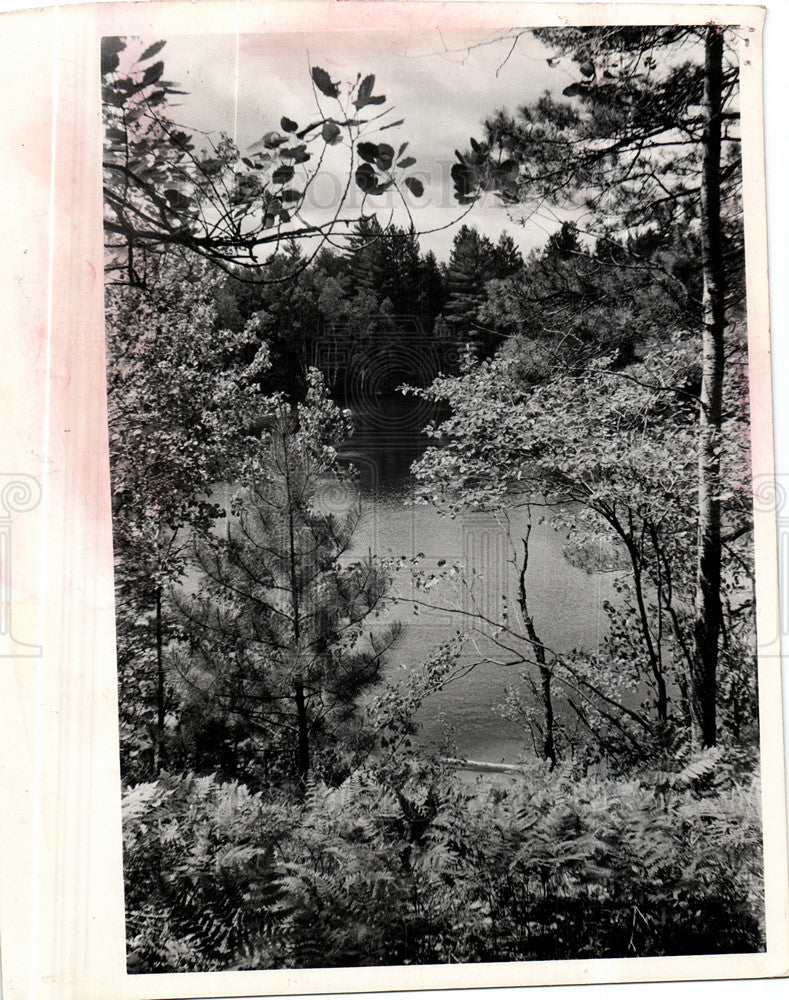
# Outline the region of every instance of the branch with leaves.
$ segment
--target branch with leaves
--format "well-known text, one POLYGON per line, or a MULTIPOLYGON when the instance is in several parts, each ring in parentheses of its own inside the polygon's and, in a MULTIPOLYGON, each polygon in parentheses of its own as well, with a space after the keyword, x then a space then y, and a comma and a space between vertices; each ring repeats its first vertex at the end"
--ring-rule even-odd
POLYGON ((113 280, 136 285, 145 283, 148 259, 171 247, 190 251, 237 275, 247 273, 247 280, 266 280, 258 271, 268 257, 293 240, 312 241, 309 259, 362 215, 367 201, 393 189, 405 203, 400 184, 416 199, 424 194, 422 182, 405 172, 416 160, 406 154, 407 141, 396 150, 386 142, 372 140, 381 132, 401 126, 404 120, 395 120, 383 94, 374 94, 375 75, 358 76, 354 84, 345 89, 320 67, 310 69, 318 118, 303 126, 283 115, 279 129, 269 131, 243 155, 226 135, 216 142, 206 135, 202 150, 194 133, 174 121, 169 110, 173 98, 184 93, 164 77, 164 62, 156 58, 166 43, 156 42, 130 61, 130 40, 108 36, 102 40, 102 104, 105 130, 104 179, 107 270, 113 280), (310 190, 325 165, 328 149, 337 147, 345 153, 345 183, 337 203, 323 219, 310 203, 310 190), (359 212, 351 210, 349 195, 354 182, 364 195, 359 212), (371 116, 364 109, 382 107, 371 116))

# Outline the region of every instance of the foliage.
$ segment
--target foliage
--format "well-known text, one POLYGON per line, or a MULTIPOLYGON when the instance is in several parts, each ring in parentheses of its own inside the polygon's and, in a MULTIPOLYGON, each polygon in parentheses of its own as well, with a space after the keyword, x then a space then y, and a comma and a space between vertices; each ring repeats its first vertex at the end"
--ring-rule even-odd
POLYGON ((160 751, 169 694, 164 690, 161 651, 171 627, 162 606, 164 591, 185 573, 185 547, 191 530, 210 526, 223 512, 207 492, 212 485, 234 475, 249 444, 252 425, 266 414, 269 403, 257 393, 256 381, 268 365, 268 349, 257 340, 254 321, 234 333, 219 325, 215 301, 220 281, 203 261, 167 258, 158 263, 158 281, 146 289, 108 288, 105 314, 108 380, 108 407, 114 541, 116 562, 118 653, 124 771, 140 776, 160 751))
POLYGON ((496 246, 486 237, 479 234, 475 228, 463 224, 456 234, 447 271, 448 296, 443 315, 450 330, 459 342, 475 342, 484 354, 489 354, 498 339, 480 323, 480 308, 485 298, 485 286, 490 281, 504 279, 518 271, 522 262, 520 255, 511 237, 504 232, 496 246))
POLYGON ((128 926, 135 971, 368 965, 709 954, 758 950, 763 945, 758 782, 741 778, 706 793, 680 787, 658 790, 642 782, 574 778, 538 768, 511 779, 505 788, 463 792, 446 773, 414 763, 395 783, 360 769, 335 788, 313 781, 299 804, 207 778, 171 778, 130 789, 124 797, 128 926))
POLYGON ((542 250, 533 252, 522 267, 508 278, 488 281, 478 317, 492 332, 518 341, 522 375, 532 381, 542 381, 558 367, 570 367, 579 374, 591 358, 611 354, 620 365, 631 361, 644 342, 660 337, 667 329, 684 329, 698 321, 700 300, 696 270, 699 250, 693 237, 674 228, 665 233, 650 231, 637 238, 631 237, 624 245, 609 236, 592 241, 582 236, 574 223, 565 223, 547 241, 542 250))
POLYGON ((421 252, 416 233, 391 225, 382 228, 375 216, 363 217, 355 226, 342 253, 324 249, 313 259, 307 259, 295 241, 266 262, 267 282, 251 285, 243 275, 228 276, 218 292, 217 308, 225 323, 237 330, 254 317, 259 338, 268 346, 271 364, 259 381, 265 392, 285 391, 291 398, 300 398, 306 387, 307 368, 318 366, 334 394, 340 399, 369 398, 366 381, 372 374, 377 392, 394 393, 398 383, 398 365, 381 364, 393 349, 402 358, 404 348, 414 351, 413 368, 427 368, 421 381, 425 385, 448 360, 447 339, 434 331, 434 324, 446 301, 443 276, 433 254, 421 252))
POLYGON ((246 484, 234 502, 234 517, 224 536, 204 532, 195 542, 194 556, 199 575, 194 591, 175 594, 184 639, 171 653, 172 663, 182 679, 182 698, 198 707, 197 717, 221 713, 238 724, 253 743, 267 776, 270 760, 275 774, 305 778, 319 749, 327 752, 351 719, 360 694, 378 679, 383 654, 397 636, 397 627, 377 627, 374 618, 387 588, 386 576, 372 559, 352 561, 345 558, 359 514, 352 499, 345 511, 321 509, 322 498, 344 484, 336 464, 335 445, 348 435, 347 415, 329 400, 318 372, 310 370, 311 386, 303 405, 279 412, 264 449, 248 461, 243 480, 246 484))
MULTIPOLYGON (((458 155, 452 172, 458 201, 467 205, 491 189, 510 202, 548 201, 577 211, 577 197, 606 236, 614 225, 631 236, 653 226, 661 232, 679 224, 699 234, 702 297, 700 321, 702 366, 697 421, 697 536, 692 641, 688 648, 688 702, 695 738, 701 747, 714 745, 718 737, 716 693, 723 631, 721 494, 722 486, 720 447, 727 325, 731 325, 731 304, 725 293, 727 274, 742 264, 738 90, 738 62, 731 31, 711 23, 702 26, 548 29, 535 32, 552 50, 548 65, 570 62, 578 78, 562 91, 571 103, 557 102, 550 93, 513 116, 502 111, 486 124, 486 141, 471 140, 471 153, 458 155)), ((734 284, 742 290, 741 275, 734 284)))
MULTIPOLYGON (((689 338, 676 334, 669 342, 642 339, 630 364, 622 364, 620 354, 599 355, 579 372, 560 368, 535 384, 524 342, 511 342, 505 355, 470 365, 461 376, 438 378, 429 389, 411 390, 450 410, 448 417, 428 430, 437 441, 414 466, 422 499, 452 511, 465 508, 492 510, 527 501, 553 511, 553 523, 568 534, 567 555, 589 570, 619 573, 618 600, 600 609, 609 619, 608 635, 598 653, 551 654, 551 670, 567 706, 605 751, 627 759, 650 746, 657 735, 688 726, 686 675, 690 660, 693 563, 696 540, 695 482, 696 468, 695 402, 687 380, 693 369, 694 351, 689 338)), ((723 449, 726 489, 721 498, 728 549, 724 582, 727 613, 720 696, 723 708, 729 702, 726 685, 735 684, 740 737, 751 738, 755 712, 754 631, 750 593, 752 583, 743 541, 750 526, 750 499, 747 492, 747 460, 733 374, 727 381, 728 413, 723 449)), ((512 617, 494 624, 493 639, 511 666, 536 664, 524 617, 512 617)))
MULTIPOLYGON (((404 143, 396 151, 378 133, 396 126, 371 74, 343 84, 319 67, 310 68, 318 119, 305 126, 287 116, 244 157, 225 136, 198 153, 196 137, 171 119, 175 86, 165 80, 160 41, 135 58, 136 43, 105 38, 102 50, 108 273, 131 288, 109 288, 107 307, 113 507, 116 535, 125 858, 131 972, 600 958, 747 952, 763 948, 753 580, 743 324, 736 65, 716 28, 573 29, 537 33, 579 78, 555 98, 492 118, 452 171, 459 200, 468 205, 490 189, 512 204, 540 199, 592 220, 594 237, 568 221, 524 261, 507 235, 495 245, 471 226, 458 230, 448 268, 421 252, 414 227, 383 226, 364 209, 383 192, 423 195, 404 143), (508 526, 518 601, 500 612, 463 601, 466 630, 398 671, 386 662, 399 632, 387 607, 388 565, 349 554, 359 515, 357 480, 337 456, 352 432, 349 409, 397 388, 404 356, 415 372, 409 392, 441 415, 428 429, 433 444, 416 463, 417 497, 448 512, 491 510, 508 526), (505 706, 543 760, 476 784, 415 740, 415 720, 424 701, 470 670, 469 649, 526 681, 505 706), (606 632, 597 650, 556 651, 543 644, 529 609, 529 525, 517 538, 506 515, 513 505, 545 512, 566 537, 565 555, 580 568, 613 574, 614 598, 599 607, 606 632), (315 175, 342 154, 348 183, 330 221, 312 224, 305 216, 315 175), (700 680, 711 743, 719 711, 722 744, 693 752, 700 680), (344 217, 353 184, 363 193, 360 212, 344 217), (227 513, 216 501, 219 486, 237 491, 227 513), (723 572, 698 576, 711 551, 723 572), (721 97, 713 95, 716 59, 721 65, 721 97), (713 119, 726 152, 715 151, 713 119), (694 334, 704 330, 704 365, 694 334)), ((462 566, 401 558, 414 573, 413 606, 431 606, 438 582, 474 589, 462 566)))
POLYGON ((200 151, 197 137, 171 118, 171 99, 184 92, 164 77, 164 62, 157 57, 166 43, 160 40, 134 55, 139 46, 123 38, 102 38, 102 104, 105 132, 104 177, 105 228, 109 261, 107 272, 117 280, 134 285, 146 282, 149 260, 168 248, 181 248, 211 260, 217 267, 243 269, 260 281, 261 253, 272 253, 292 239, 316 239, 319 247, 354 219, 349 206, 352 180, 362 192, 361 214, 368 199, 404 186, 417 199, 424 193, 420 180, 402 173, 416 161, 404 155, 408 143, 401 143, 397 152, 387 142, 371 140, 384 130, 399 127, 383 95, 374 95, 375 75, 358 76, 351 85, 334 82, 323 68, 311 67, 313 93, 319 116, 304 126, 284 115, 278 129, 267 132, 244 156, 226 134, 200 151), (347 183, 328 221, 309 221, 309 191, 332 146, 344 153, 347 183), (373 114, 365 108, 384 106, 373 114))
MULTIPOLYGON (((470 152, 459 154, 452 172, 459 201, 475 200, 485 190, 494 190, 510 203, 545 199, 562 205, 573 196, 599 219, 617 220, 626 229, 677 222, 686 224, 698 218, 700 148, 705 124, 699 112, 704 90, 704 26, 613 28, 609 26, 536 30, 535 35, 546 45, 548 65, 561 66, 577 79, 565 87, 559 100, 547 93, 530 106, 522 106, 515 114, 502 111, 486 120, 484 140, 472 140, 470 152)), ((737 209, 739 176, 738 56, 733 38, 727 30, 725 42, 723 111, 727 152, 723 176, 730 207, 737 209)))
POLYGON ((124 794, 123 817, 129 971, 196 971, 228 967, 266 939, 271 922, 271 907, 277 896, 275 858, 278 841, 287 834, 294 812, 285 801, 268 801, 239 784, 219 784, 212 776, 179 778, 163 775, 158 781, 136 785, 124 794))

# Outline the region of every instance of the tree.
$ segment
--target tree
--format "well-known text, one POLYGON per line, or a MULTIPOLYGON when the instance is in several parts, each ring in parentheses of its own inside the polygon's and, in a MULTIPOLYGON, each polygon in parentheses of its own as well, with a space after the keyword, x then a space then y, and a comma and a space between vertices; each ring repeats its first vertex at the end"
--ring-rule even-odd
POLYGON ((516 337, 521 341, 520 353, 522 377, 539 381, 546 379, 561 365, 581 374, 590 360, 609 354, 619 366, 632 361, 640 345, 669 329, 684 329, 700 322, 700 306, 690 294, 684 280, 689 258, 699 253, 695 240, 684 236, 685 246, 677 246, 678 233, 675 227, 662 234, 649 230, 623 243, 606 236, 593 241, 582 238, 575 223, 565 222, 548 240, 541 250, 532 252, 523 267, 512 277, 487 283, 485 300, 479 308, 480 320, 503 336, 516 337))
POLYGON ((511 237, 503 233, 497 246, 475 229, 464 224, 455 236, 447 273, 447 285, 448 297, 444 312, 446 321, 457 340, 471 341, 476 339, 482 345, 484 353, 489 353, 495 343, 488 330, 482 325, 479 318, 479 310, 485 298, 485 285, 491 280, 504 278, 518 270, 523 262, 511 237))
POLYGON ((354 715, 360 694, 379 678, 384 653, 398 635, 396 626, 376 627, 374 618, 385 595, 388 580, 372 559, 343 562, 359 512, 352 507, 345 517, 320 510, 321 491, 339 480, 331 443, 348 434, 347 417, 327 398, 320 375, 312 369, 310 391, 305 402, 292 410, 280 409, 263 452, 249 463, 234 519, 224 537, 204 533, 194 548, 200 581, 195 593, 176 594, 184 639, 173 651, 173 664, 183 679, 186 696, 239 721, 265 761, 280 759, 279 770, 304 780, 314 763, 317 748, 329 750, 339 730, 354 715))
POLYGON ((105 227, 109 275, 132 285, 144 283, 151 258, 168 248, 179 248, 207 258, 223 269, 237 268, 251 280, 261 280, 262 254, 271 254, 291 239, 312 239, 319 247, 355 219, 348 211, 348 194, 354 182, 363 194, 360 210, 364 215, 366 201, 391 190, 400 192, 400 182, 417 198, 424 194, 420 180, 402 173, 416 161, 404 155, 406 142, 397 151, 387 143, 370 141, 378 133, 403 123, 392 119, 391 108, 369 112, 386 104, 385 95, 374 94, 376 76, 369 74, 344 87, 320 67, 311 67, 311 79, 319 114, 305 126, 283 115, 279 130, 268 131, 244 156, 226 135, 199 151, 195 136, 172 120, 167 105, 181 91, 164 77, 164 62, 156 59, 166 42, 152 43, 134 59, 127 38, 102 38, 102 104, 105 129, 104 176, 105 227), (347 154, 348 175, 344 190, 328 221, 309 221, 307 195, 329 147, 340 146, 347 154))
POLYGON ((157 771, 162 767, 165 721, 170 699, 165 679, 164 653, 172 623, 167 619, 166 592, 184 574, 190 531, 212 525, 224 510, 212 500, 211 488, 232 476, 241 463, 253 424, 266 416, 268 401, 258 394, 256 381, 268 364, 268 351, 257 339, 254 322, 234 333, 218 325, 215 303, 220 278, 200 259, 162 259, 157 264, 158 280, 147 289, 109 288, 106 303, 109 436, 117 596, 120 691, 124 764, 134 771, 157 771))
POLYGON ((538 198, 564 203, 572 193, 581 193, 586 207, 600 220, 618 219, 626 230, 680 219, 697 226, 701 247, 703 315, 701 325, 703 366, 698 415, 698 531, 693 659, 690 672, 691 702, 697 744, 708 747, 716 742, 716 681, 721 635, 721 478, 720 451, 726 320, 726 257, 738 265, 738 238, 726 240, 723 211, 738 214, 740 183, 736 99, 738 84, 737 58, 727 46, 723 27, 682 27, 545 29, 535 33, 552 49, 551 64, 566 59, 577 67, 579 78, 562 92, 572 103, 555 101, 547 94, 533 107, 520 109, 517 119, 502 113, 486 124, 486 143, 473 142, 471 154, 460 154, 453 171, 458 199, 468 203, 486 189, 496 190, 513 203, 538 198))
MULTIPOLYGON (((540 383, 523 379, 519 341, 503 356, 471 366, 461 377, 438 379, 422 394, 452 414, 430 432, 438 441, 414 467, 423 499, 442 506, 497 510, 528 501, 554 510, 556 523, 571 534, 568 544, 573 560, 590 569, 607 569, 620 574, 620 600, 602 609, 611 621, 608 638, 600 654, 558 654, 539 643, 539 631, 525 609, 528 535, 518 568, 521 620, 483 621, 498 632, 506 666, 532 663, 541 670, 544 734, 550 731, 553 714, 547 674, 574 698, 564 700, 610 751, 617 744, 642 756, 688 731, 690 707, 685 677, 692 665, 695 522, 695 409, 692 394, 679 388, 694 359, 692 339, 675 334, 672 340, 639 342, 639 356, 626 365, 612 365, 611 355, 598 357, 580 373, 560 367, 540 383), (598 717, 596 726, 582 705, 591 703, 598 717)), ((745 540, 750 529, 750 499, 746 487, 747 461, 736 379, 727 379, 724 460, 728 487, 724 502, 727 556, 723 588, 726 609, 722 667, 727 678, 753 672, 753 619, 745 540)), ((750 719, 754 708, 752 688, 748 696, 750 719)))

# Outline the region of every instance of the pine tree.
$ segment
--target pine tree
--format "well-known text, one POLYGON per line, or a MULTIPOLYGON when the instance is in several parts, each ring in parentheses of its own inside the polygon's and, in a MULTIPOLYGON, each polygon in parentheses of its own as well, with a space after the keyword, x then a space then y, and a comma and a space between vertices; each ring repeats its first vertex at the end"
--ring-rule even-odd
POLYGON ((321 497, 343 487, 330 442, 349 432, 343 415, 327 398, 319 374, 313 370, 307 401, 293 411, 281 410, 263 453, 250 467, 247 482, 236 504, 237 517, 223 538, 205 534, 194 547, 200 582, 196 593, 176 595, 185 639, 171 654, 186 696, 240 727, 256 746, 258 757, 279 763, 280 772, 305 780, 318 750, 329 751, 339 729, 353 717, 359 695, 380 677, 383 653, 397 635, 396 627, 375 628, 373 619, 388 586, 384 573, 370 560, 343 563, 359 513, 352 504, 346 515, 321 510, 321 497))
POLYGON ((484 340, 484 330, 478 319, 478 311, 485 298, 485 283, 495 277, 495 248, 488 238, 480 235, 476 228, 463 225, 456 235, 450 257, 447 278, 448 297, 444 312, 446 321, 458 343, 474 343, 479 347, 484 340))

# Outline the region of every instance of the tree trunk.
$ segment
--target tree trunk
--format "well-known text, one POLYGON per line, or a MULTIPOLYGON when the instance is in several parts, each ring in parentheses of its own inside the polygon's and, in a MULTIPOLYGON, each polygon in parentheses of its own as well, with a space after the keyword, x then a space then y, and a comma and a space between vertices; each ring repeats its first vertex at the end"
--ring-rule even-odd
MULTIPOLYGON (((296 536, 294 510, 294 499, 291 492, 290 461, 286 436, 283 435, 283 447, 285 458, 285 474, 286 496, 288 508, 289 556, 289 569, 293 625, 294 657, 297 663, 301 650, 300 587, 296 546, 296 536)), ((307 778, 310 764, 310 747, 309 720, 302 674, 297 672, 294 678, 294 696, 297 720, 297 734, 296 767, 298 777, 303 781, 307 778)))
POLYGON ((161 586, 157 586, 155 594, 155 631, 157 666, 156 709, 157 713, 154 736, 153 759, 153 767, 154 775, 158 775, 164 766, 163 755, 165 720, 165 675, 163 659, 162 591, 161 586))
POLYGON ((297 752, 297 775, 303 782, 308 775, 310 763, 309 742, 309 723, 303 681, 297 676, 295 683, 295 699, 297 714, 298 737, 297 752))
POLYGON ((528 611, 526 594, 525 577, 528 565, 529 550, 528 546, 531 528, 530 523, 526 530, 526 536, 522 539, 524 552, 519 575, 519 604, 527 635, 532 647, 540 672, 543 709, 543 758, 550 761, 552 769, 556 763, 556 757, 554 733, 554 714, 552 700, 551 672, 547 665, 544 645, 540 642, 528 611))
POLYGON ((709 26, 705 35, 704 134, 702 146, 702 170, 700 199, 703 287, 703 363, 699 425, 698 542, 693 655, 690 683, 693 741, 695 747, 702 748, 716 744, 716 683, 719 638, 721 629, 721 545, 720 462, 725 316, 720 187, 723 36, 719 27, 709 26))

